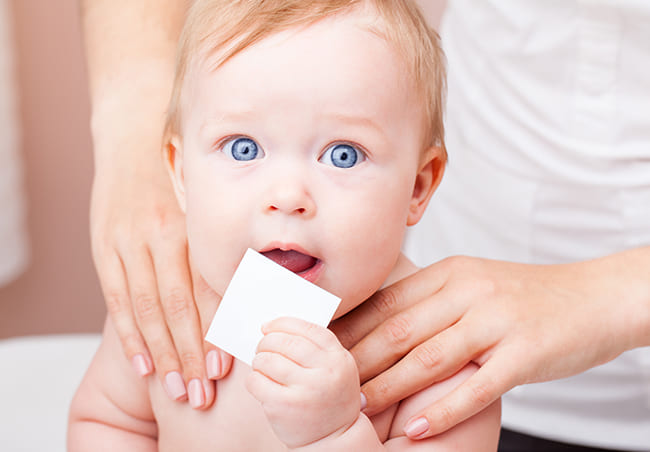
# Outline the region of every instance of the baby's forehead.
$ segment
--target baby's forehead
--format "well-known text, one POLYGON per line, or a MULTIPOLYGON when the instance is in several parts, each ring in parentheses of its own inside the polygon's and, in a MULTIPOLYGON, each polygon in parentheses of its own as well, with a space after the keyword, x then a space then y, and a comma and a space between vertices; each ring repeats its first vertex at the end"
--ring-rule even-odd
MULTIPOLYGON (((313 93, 306 91, 305 95, 318 95, 321 88, 326 85, 330 89, 335 86, 338 92, 347 91, 351 97, 365 94, 374 87, 373 96, 406 96, 417 95, 414 79, 397 46, 388 38, 378 14, 363 14, 359 11, 351 11, 347 14, 342 14, 272 33, 245 47, 238 47, 238 41, 227 42, 220 47, 205 45, 195 54, 190 75, 213 76, 231 85, 233 89, 247 83, 252 89, 257 85, 264 85, 273 90, 283 89, 285 79, 293 79, 297 90, 308 79, 312 81, 313 93), (363 83, 371 78, 377 80, 386 86, 367 85, 363 83), (278 77, 274 85, 274 76, 278 77), (234 72, 236 76, 228 76, 234 72)), ((185 85, 190 89, 198 82, 194 79, 185 85)))
MULTIPOLYGON (((225 33, 219 39, 220 33, 215 29, 213 39, 201 39, 198 46, 188 58, 197 66, 209 71, 217 70, 224 64, 232 58, 252 47, 269 47, 282 42, 313 39, 315 35, 327 35, 332 34, 333 30, 356 31, 372 35, 381 40, 389 48, 399 53, 399 45, 391 39, 388 29, 391 25, 380 15, 376 9, 372 8, 365 1, 357 5, 337 14, 318 18, 292 26, 275 27, 271 24, 260 23, 249 29, 243 29, 236 32, 225 33)), ((348 34, 349 38, 354 39, 354 34, 348 34)))

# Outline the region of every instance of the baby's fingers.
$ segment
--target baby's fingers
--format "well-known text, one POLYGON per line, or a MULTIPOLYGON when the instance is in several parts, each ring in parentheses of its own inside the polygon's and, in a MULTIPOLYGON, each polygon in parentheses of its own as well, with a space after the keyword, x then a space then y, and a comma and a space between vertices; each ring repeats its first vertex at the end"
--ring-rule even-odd
POLYGON ((319 348, 326 349, 337 349, 341 347, 340 343, 334 334, 326 328, 304 320, 292 317, 281 317, 267 323, 262 326, 262 331, 265 335, 274 332, 282 332, 303 337, 316 344, 319 348))
POLYGON ((286 357, 277 353, 267 352, 258 352, 255 356, 252 362, 252 368, 254 372, 257 372, 276 383, 283 386, 290 386, 296 384, 300 384, 303 382, 305 369, 293 361, 286 357))
POLYGON ((314 343, 302 336, 281 332, 269 332, 260 341, 257 348, 257 353, 260 354, 265 352, 278 354, 283 356, 302 367, 309 368, 322 364, 322 358, 323 350, 314 343))

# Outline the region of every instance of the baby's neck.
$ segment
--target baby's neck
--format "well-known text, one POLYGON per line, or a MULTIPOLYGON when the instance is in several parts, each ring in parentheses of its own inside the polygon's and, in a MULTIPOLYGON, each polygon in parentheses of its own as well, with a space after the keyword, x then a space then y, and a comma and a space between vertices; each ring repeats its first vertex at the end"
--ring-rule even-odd
POLYGON ((382 288, 390 285, 416 272, 419 268, 414 264, 401 252, 393 269, 382 286, 382 288))

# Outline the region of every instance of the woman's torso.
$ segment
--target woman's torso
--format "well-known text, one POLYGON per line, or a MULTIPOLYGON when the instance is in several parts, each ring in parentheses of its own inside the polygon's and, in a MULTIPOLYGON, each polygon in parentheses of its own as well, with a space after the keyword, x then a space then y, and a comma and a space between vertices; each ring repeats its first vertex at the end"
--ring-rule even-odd
MULTIPOLYGON (((589 259, 631 248, 650 245, 650 1, 590 0, 577 1, 493 0, 486 1, 450 0, 441 35, 449 63, 449 94, 446 126, 449 163, 445 177, 422 222, 410 232, 405 250, 420 266, 450 255, 463 254, 522 262, 551 264, 589 259)), ((572 442, 642 450, 650 449, 650 348, 628 352, 612 362, 577 377, 517 388, 504 398, 503 419, 506 426, 529 433, 572 442)))

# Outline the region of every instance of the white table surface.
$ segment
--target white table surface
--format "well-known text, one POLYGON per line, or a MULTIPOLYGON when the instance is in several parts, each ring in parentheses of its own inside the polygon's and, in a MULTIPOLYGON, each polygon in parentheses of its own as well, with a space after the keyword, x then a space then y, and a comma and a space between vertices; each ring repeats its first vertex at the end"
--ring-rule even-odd
POLYGON ((64 452, 68 412, 70 401, 100 341, 100 334, 76 334, 74 335, 51 335, 19 337, 0 340, 0 451, 5 452, 43 451, 64 452))

